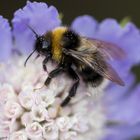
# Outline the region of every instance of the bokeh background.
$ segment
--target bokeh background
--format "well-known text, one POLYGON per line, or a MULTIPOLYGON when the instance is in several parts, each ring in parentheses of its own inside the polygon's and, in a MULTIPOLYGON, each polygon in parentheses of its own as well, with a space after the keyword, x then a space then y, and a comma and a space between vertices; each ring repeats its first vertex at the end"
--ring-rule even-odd
MULTIPOLYGON (((69 25, 74 18, 80 15, 87 14, 89 14, 93 16, 99 21, 100 21, 105 18, 114 18, 118 20, 120 23, 125 17, 129 17, 140 29, 140 0, 36 0, 38 2, 45 2, 49 4, 50 5, 54 5, 59 11, 59 12, 63 14, 63 18, 64 24, 69 25)), ((0 15, 3 15, 5 18, 12 19, 14 11, 19 8, 20 8, 24 6, 26 2, 26 0, 0 0, 0 15)), ((140 66, 138 66, 133 69, 133 70, 136 74, 138 78, 138 81, 140 81, 140 66)), ((30 0, 30 1, 34 1, 35 0, 30 0)), ((135 50, 135 45, 134 48, 135 50)))
MULTIPOLYGON (((40 1, 46 2, 50 5, 53 5, 57 7, 60 13, 61 11, 64 15, 64 21, 67 25, 68 24, 76 17, 82 14, 88 14, 92 15, 97 19, 100 21, 101 20, 107 17, 110 17, 118 19, 119 21, 123 19, 123 18, 127 16, 131 17, 132 21, 134 21, 140 28, 140 0, 37 0, 35 1, 42 2, 40 1)), ((16 9, 21 7, 24 6, 27 0, 0 0, 0 14, 2 14, 6 17, 10 19, 13 17, 13 13, 16 9)), ((31 0, 29 1, 33 1, 35 0, 31 0)))

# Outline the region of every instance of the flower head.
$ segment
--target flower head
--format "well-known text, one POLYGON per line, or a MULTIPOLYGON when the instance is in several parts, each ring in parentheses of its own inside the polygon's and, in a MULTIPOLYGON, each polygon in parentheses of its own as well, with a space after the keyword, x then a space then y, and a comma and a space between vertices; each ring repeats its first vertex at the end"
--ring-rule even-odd
MULTIPOLYGON (((97 108, 86 118, 86 113, 90 111, 89 104, 91 104, 93 100, 88 100, 90 98, 85 94, 80 94, 80 87, 79 92, 80 97, 74 100, 73 101, 72 105, 67 107, 63 109, 59 109, 60 103, 62 102, 63 96, 67 96, 69 88, 67 88, 72 81, 67 77, 68 85, 66 83, 63 77, 57 77, 47 89, 45 87, 39 90, 35 91, 33 90, 43 83, 48 74, 44 72, 42 73, 41 65, 37 65, 38 63, 41 64, 42 60, 43 59, 39 59, 33 63, 31 61, 30 69, 37 69, 34 71, 29 71, 26 74, 27 69, 20 66, 22 60, 23 63, 26 58, 19 55, 18 60, 15 66, 12 59, 10 62, 11 68, 15 70, 10 73, 15 76, 18 71, 23 77, 22 81, 16 85, 16 81, 11 76, 11 81, 9 81, 9 87, 13 88, 9 90, 12 97, 7 96, 1 100, 5 99, 0 107, 3 112, 0 117, 2 121, 0 124, 0 132, 5 133, 5 137, 10 137, 11 139, 16 137, 20 137, 22 139, 26 138, 37 139, 57 139, 61 137, 62 140, 64 136, 65 139, 71 139, 75 136, 80 136, 80 135, 88 132, 92 127, 96 130, 96 125, 91 121, 98 118, 98 115, 104 117, 104 115, 102 112, 102 108, 97 108), (18 119, 18 127, 12 129, 12 134, 10 128, 12 120, 18 119), (28 81, 28 85, 25 84, 27 79, 31 79, 29 83, 28 81), (87 98, 87 100, 80 101, 81 98, 87 98), (63 92, 65 93, 63 95, 59 95, 59 94, 63 92), (62 86, 59 89, 60 81, 62 86), (81 106, 84 109, 80 109, 81 106), (38 74, 38 77, 35 76, 38 74), (44 78, 41 77, 44 75, 44 78)), ((102 119, 102 123, 100 120, 100 126, 97 127, 97 130, 102 133, 103 129, 103 124, 105 123, 105 119, 102 119)), ((3 74, 4 77, 2 82, 4 83, 8 80, 7 77, 7 73, 3 74)), ((2 96, 7 91, 1 89, 2 96)), ((53 68, 53 64, 48 64, 49 68, 53 68)), ((6 86, 2 84, 2 89, 6 86)), ((6 71, 7 67, 3 70, 6 71)))
MULTIPOLYGON (((125 27, 121 27, 117 21, 113 19, 107 19, 99 23, 93 18, 89 16, 81 16, 74 20, 71 27, 73 29, 82 36, 86 36, 91 38, 95 38, 115 43, 120 47, 123 48, 127 55, 125 59, 121 61, 113 61, 109 63, 117 70, 126 83, 126 87, 120 87, 114 84, 110 83, 103 85, 103 88, 98 91, 99 96, 93 98, 86 95, 90 93, 94 94, 97 89, 91 87, 89 88, 82 82, 77 91, 77 96, 69 105, 64 108, 60 108, 61 103, 68 93, 71 85, 73 81, 65 74, 63 74, 53 79, 51 84, 47 87, 42 88, 38 90, 34 90, 42 85, 48 76, 48 74, 42 70, 42 57, 35 61, 31 59, 28 67, 24 68, 23 66, 26 56, 26 54, 32 51, 35 40, 34 33, 28 28, 31 27, 40 35, 44 34, 47 31, 49 31, 60 25, 61 23, 57 9, 44 3, 32 2, 27 2, 25 7, 16 11, 12 20, 13 26, 12 32, 7 20, 0 16, 0 41, 2 37, 1 47, 3 48, 0 57, 1 60, 9 60, 7 61, 0 61, 0 111, 2 112, 0 115, 0 139, 4 138, 12 140, 16 139, 23 140, 31 139, 38 140, 58 140, 56 139, 65 140, 82 140, 86 139, 90 140, 109 139, 126 139, 138 137, 140 128, 138 124, 140 120, 139 117, 139 95, 140 85, 138 85, 134 88, 132 88, 135 81, 135 76, 131 71, 132 67, 140 62, 139 50, 140 48, 140 33, 136 26, 132 23, 128 23, 125 27), (12 44, 12 37, 14 37, 14 41, 12 44), (135 49, 132 48, 135 44, 135 49)), ((47 66, 49 73, 55 66, 55 64, 49 62, 47 66)))

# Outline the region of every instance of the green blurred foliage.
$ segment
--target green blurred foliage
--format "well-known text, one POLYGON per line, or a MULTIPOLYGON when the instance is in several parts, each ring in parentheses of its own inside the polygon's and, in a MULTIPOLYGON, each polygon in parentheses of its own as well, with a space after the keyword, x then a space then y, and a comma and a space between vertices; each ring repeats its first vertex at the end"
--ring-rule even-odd
POLYGON ((134 71, 136 78, 137 76, 137 83, 140 82, 140 64, 139 66, 135 66, 132 70, 133 73, 134 71))
POLYGON ((121 27, 125 27, 125 25, 129 22, 131 22, 131 18, 127 16, 128 17, 123 18, 120 22, 121 27))

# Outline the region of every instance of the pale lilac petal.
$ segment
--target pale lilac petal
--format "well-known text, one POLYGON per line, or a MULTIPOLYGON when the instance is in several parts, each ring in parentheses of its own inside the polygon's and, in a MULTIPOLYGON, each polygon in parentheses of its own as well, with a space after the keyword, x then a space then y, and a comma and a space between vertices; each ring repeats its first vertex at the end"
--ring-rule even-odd
POLYGON ((121 27, 117 21, 113 19, 107 19, 103 21, 102 21, 99 26, 96 36, 96 38, 106 41, 108 41, 114 43, 123 49, 126 54, 126 56, 124 59, 124 60, 116 62, 112 62, 112 64, 115 68, 119 70, 123 67, 123 69, 121 69, 122 73, 125 73, 125 71, 130 70, 132 66, 138 63, 140 63, 140 55, 137 53, 140 52, 140 34, 138 28, 132 23, 127 23, 125 27, 121 27))
POLYGON ((81 35, 83 36, 92 37, 94 36, 96 31, 97 25, 97 21, 93 18, 91 16, 85 15, 84 16, 80 16, 74 20, 71 26, 71 28, 81 35))
POLYGON ((131 124, 135 124, 139 122, 140 122, 140 108, 139 104, 140 94, 140 85, 138 85, 134 90, 130 91, 129 92, 128 94, 124 96, 117 102, 114 103, 109 105, 108 108, 109 112, 107 113, 109 113, 109 117, 112 121, 116 122, 120 123, 119 122, 131 124))
POLYGON ((124 125, 111 127, 107 130, 110 132, 108 132, 109 134, 102 140, 133 140, 140 137, 140 125, 138 124, 136 125, 124 125))
POLYGON ((129 91, 130 89, 131 91, 131 88, 135 81, 135 77, 134 74, 131 73, 129 74, 125 77, 123 77, 123 79, 126 84, 124 87, 117 85, 113 83, 108 86, 106 90, 106 92, 104 96, 104 100, 105 98, 104 102, 106 102, 108 104, 114 104, 112 103, 119 101, 117 100, 121 100, 121 98, 125 96, 129 91))
POLYGON ((138 28, 132 23, 129 23, 124 27, 122 36, 120 42, 122 42, 122 44, 123 48, 128 56, 128 63, 130 63, 134 65, 135 64, 136 64, 140 63, 140 54, 139 56, 140 48, 140 32, 138 28))
POLYGON ((115 19, 106 19, 102 21, 98 26, 98 30, 96 34, 96 38, 112 42, 117 42, 118 44, 119 37, 120 37, 122 33, 122 29, 121 27, 115 19))
POLYGON ((0 51, 1 49, 0 54, 0 61, 8 60, 9 56, 10 57, 12 50, 13 44, 12 46, 12 41, 11 28, 9 24, 7 19, 6 19, 1 16, 0 17, 0 51))

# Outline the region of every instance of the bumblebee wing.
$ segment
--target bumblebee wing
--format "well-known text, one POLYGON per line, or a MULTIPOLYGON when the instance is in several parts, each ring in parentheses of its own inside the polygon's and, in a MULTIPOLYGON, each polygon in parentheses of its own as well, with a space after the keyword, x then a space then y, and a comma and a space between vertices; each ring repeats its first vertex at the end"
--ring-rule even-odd
POLYGON ((124 83, 116 72, 112 67, 106 60, 107 55, 111 54, 109 52, 106 54, 100 50, 100 52, 98 48, 100 48, 94 45, 96 44, 94 44, 89 40, 84 40, 86 39, 82 40, 81 46, 76 50, 68 49, 70 50, 64 49, 63 48, 63 52, 67 55, 69 55, 78 60, 85 65, 89 66, 90 67, 99 74, 108 79, 120 85, 124 86, 124 83))
POLYGON ((110 43, 105 41, 100 40, 91 38, 81 37, 82 38, 81 41, 83 44, 86 44, 90 46, 90 47, 94 47, 98 49, 99 52, 103 55, 104 55, 105 58, 110 59, 123 59, 126 55, 123 49, 122 49, 115 44, 114 43, 110 43))
POLYGON ((98 73, 104 77, 112 81, 113 82, 114 82, 122 86, 126 85, 124 83, 117 73, 110 64, 106 62, 104 66, 102 66, 98 64, 94 63, 96 64, 92 64, 92 65, 94 68, 93 69, 98 73))

